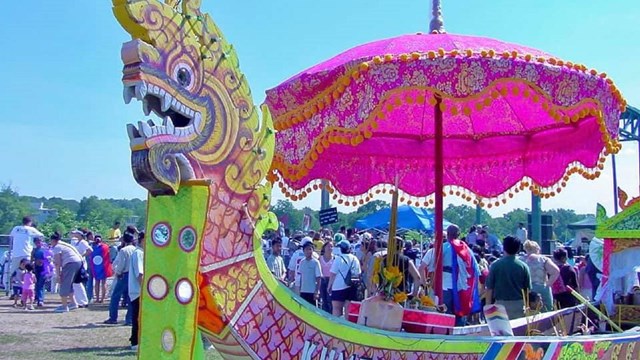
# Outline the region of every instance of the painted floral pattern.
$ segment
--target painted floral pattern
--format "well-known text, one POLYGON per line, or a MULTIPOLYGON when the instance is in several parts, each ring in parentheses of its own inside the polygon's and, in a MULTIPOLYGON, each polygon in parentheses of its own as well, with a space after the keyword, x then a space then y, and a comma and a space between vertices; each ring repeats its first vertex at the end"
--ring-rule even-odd
POLYGON ((455 89, 459 95, 467 95, 479 92, 482 89, 486 86, 486 78, 484 70, 479 63, 475 62, 468 64, 463 64, 460 72, 457 77, 457 83, 455 89))

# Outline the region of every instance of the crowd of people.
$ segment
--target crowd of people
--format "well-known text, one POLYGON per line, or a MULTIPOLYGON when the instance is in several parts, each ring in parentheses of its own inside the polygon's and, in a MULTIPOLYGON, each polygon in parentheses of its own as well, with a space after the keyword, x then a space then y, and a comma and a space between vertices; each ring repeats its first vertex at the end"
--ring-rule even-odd
MULTIPOLYGON (((513 234, 499 239, 487 226, 473 225, 465 236, 461 236, 460 229, 454 225, 448 227, 442 250, 442 302, 447 312, 456 316, 456 326, 481 321, 482 305, 494 303, 503 305, 510 319, 523 317, 526 311, 544 312, 574 306, 577 302, 570 289, 580 292, 587 298, 594 298, 599 271, 587 257, 570 258, 572 254, 563 248, 556 249, 551 257, 540 254, 540 247, 537 242, 529 240, 526 229, 521 222, 513 234)), ((424 294, 434 297, 436 258, 432 243, 421 243, 398 237, 395 242, 397 247, 393 260, 387 258, 388 239, 382 233, 375 235, 343 227, 335 234, 329 229, 291 232, 288 228, 282 233, 268 233, 263 241, 267 265, 275 277, 306 301, 336 316, 345 316, 350 301, 359 301, 378 292, 374 263, 378 258, 383 267, 390 261, 399 268, 404 277, 397 290, 408 293, 408 300, 424 294)))
POLYGON ((94 234, 90 229, 76 229, 68 233, 68 241, 65 241, 60 233, 56 232, 47 237, 34 227, 31 217, 24 217, 21 225, 15 226, 11 232, 11 246, 4 265, 10 268, 6 286, 10 287, 14 307, 32 311, 45 306, 45 287, 49 284, 49 292, 59 294, 61 305, 54 309, 54 313, 64 313, 95 304, 102 304, 109 298, 109 317, 104 324, 118 324, 118 307, 127 307, 124 324, 132 327, 130 340, 133 351, 138 347, 138 325, 140 289, 142 282, 145 233, 132 226, 127 226, 123 234, 120 229, 120 223, 116 221, 107 234, 108 244, 100 234, 94 234))
MULTIPOLYGON (((456 325, 461 326, 481 319, 482 304, 501 303, 511 319, 524 316, 526 308, 547 311, 577 305, 571 289, 581 292, 586 298, 592 298, 598 285, 598 271, 587 256, 577 259, 575 267, 569 260, 570 254, 564 249, 557 249, 551 258, 540 254, 539 244, 527 239, 526 230, 521 223, 513 234, 500 239, 485 226, 473 226, 464 237, 455 224, 448 227, 442 250, 442 276, 436 280, 436 256, 432 243, 395 238, 396 251, 388 251, 389 240, 383 233, 373 234, 343 227, 335 234, 329 229, 292 233, 288 228, 281 233, 269 233, 264 239, 266 262, 274 277, 290 288, 304 300, 338 317, 346 315, 350 303, 378 293, 378 269, 391 263, 398 267, 403 276, 397 287, 411 299, 426 294, 435 298, 434 283, 439 280, 443 290, 441 302, 446 312, 456 316, 456 325)), ((139 301, 143 272, 143 250, 145 234, 130 225, 121 234, 120 223, 115 222, 103 241, 102 236, 87 229, 69 231, 67 242, 56 232, 47 237, 34 227, 31 218, 26 217, 11 232, 11 250, 5 264, 10 266, 10 286, 15 307, 31 311, 44 306, 46 284, 50 284, 50 292, 59 294, 61 305, 53 311, 63 313, 109 300, 109 315, 104 324, 118 324, 118 308, 127 307, 124 323, 132 326, 131 346, 137 348, 139 301)))

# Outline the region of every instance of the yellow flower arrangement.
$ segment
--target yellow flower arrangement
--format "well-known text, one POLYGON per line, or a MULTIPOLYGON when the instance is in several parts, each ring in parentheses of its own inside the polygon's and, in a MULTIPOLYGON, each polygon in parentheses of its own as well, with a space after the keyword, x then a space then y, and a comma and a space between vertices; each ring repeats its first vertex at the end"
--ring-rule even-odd
POLYGON ((408 295, 404 292, 398 292, 393 295, 393 298, 394 302, 399 303, 401 303, 407 300, 408 299, 408 295))
POLYGON ((372 280, 375 285, 377 285, 378 294, 383 296, 386 301, 393 301, 399 303, 405 302, 408 298, 408 295, 404 292, 399 291, 398 286, 403 282, 403 274, 397 266, 385 267, 382 266, 382 260, 378 258, 374 260, 373 269, 373 276, 372 280))
POLYGON ((429 307, 436 307, 436 305, 434 301, 429 296, 425 295, 424 295, 420 297, 420 302, 422 306, 429 307))
POLYGON ((387 283, 392 284, 394 288, 395 287, 398 287, 401 283, 403 279, 403 276, 398 267, 393 266, 388 268, 383 269, 383 276, 387 283))

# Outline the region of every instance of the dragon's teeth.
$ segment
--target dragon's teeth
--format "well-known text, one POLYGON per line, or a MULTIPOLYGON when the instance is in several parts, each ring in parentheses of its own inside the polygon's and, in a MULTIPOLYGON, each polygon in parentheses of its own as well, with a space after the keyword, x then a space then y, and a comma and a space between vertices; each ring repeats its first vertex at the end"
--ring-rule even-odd
POLYGON ((138 131, 133 124, 127 124, 127 133, 130 140, 132 140, 140 137, 138 131))
POLYGON ((152 127, 156 126, 154 122, 152 122, 154 121, 150 119, 146 121, 148 122, 147 123, 152 127))
POLYGON ((140 132, 140 133, 144 134, 144 137, 151 137, 153 134, 151 127, 146 122, 140 121, 138 123, 138 128, 140 132))
POLYGON ((200 130, 202 121, 202 117, 200 112, 196 112, 194 116, 193 121, 194 130, 199 134, 200 134, 200 130))
POLYGON ((125 104, 129 104, 131 101, 134 95, 135 90, 134 89, 133 87, 125 86, 124 85, 123 92, 123 97, 125 104))
POLYGON ((147 86, 144 82, 140 82, 135 85, 135 95, 138 100, 143 100, 146 95, 148 90, 147 86))
POLYGON ((166 126, 167 134, 174 134, 175 132, 175 127, 170 117, 167 116, 164 120, 163 126, 164 124, 165 128, 166 126))
POLYGON ((150 109, 148 101, 145 99, 143 99, 142 108, 143 106, 143 112, 145 116, 147 116, 149 115, 151 110, 150 109))
POLYGON ((164 113, 165 112, 171 108, 171 104, 173 100, 172 96, 168 93, 165 93, 163 97, 161 99, 161 109, 164 113))

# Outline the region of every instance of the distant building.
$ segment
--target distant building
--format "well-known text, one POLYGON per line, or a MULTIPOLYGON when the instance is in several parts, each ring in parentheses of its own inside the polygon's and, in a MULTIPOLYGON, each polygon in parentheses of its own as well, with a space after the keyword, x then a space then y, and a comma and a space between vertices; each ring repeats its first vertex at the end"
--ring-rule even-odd
POLYGON ((132 226, 137 226, 140 219, 140 216, 137 216, 133 215, 128 217, 124 220, 125 226, 134 225, 132 226))
POLYGON ((55 219, 58 215, 58 209, 49 209, 44 207, 44 203, 40 202, 32 202, 31 207, 33 212, 32 215, 33 219, 36 224, 41 224, 46 222, 51 219, 55 219))

